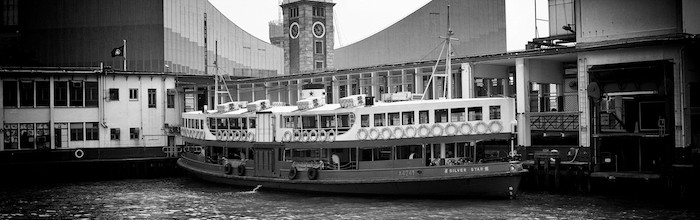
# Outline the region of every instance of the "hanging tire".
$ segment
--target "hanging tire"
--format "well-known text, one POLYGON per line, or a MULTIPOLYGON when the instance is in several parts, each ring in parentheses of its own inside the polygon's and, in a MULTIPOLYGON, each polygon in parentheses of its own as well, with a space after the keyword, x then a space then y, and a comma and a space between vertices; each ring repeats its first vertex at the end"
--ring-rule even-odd
POLYGON ((462 135, 468 135, 472 133, 473 129, 471 125, 467 122, 464 122, 460 127, 460 131, 462 135))
POLYGON ((318 178, 319 172, 317 168, 308 168, 307 171, 307 176, 309 180, 316 180, 318 178))
POLYGON ((298 171, 295 167, 291 167, 288 173, 288 179, 291 180, 295 179, 297 177, 298 171))
POLYGON ((239 176, 244 176, 246 172, 246 168, 245 165, 241 164, 242 165, 237 166, 236 170, 236 174, 239 176))
POLYGON ((229 163, 228 163, 224 166, 224 170, 225 174, 228 174, 229 175, 233 173, 233 168, 231 164, 229 163))
POLYGON ((501 133, 501 132, 503 129, 503 127, 500 121, 492 121, 489 126, 489 129, 490 133, 501 133))

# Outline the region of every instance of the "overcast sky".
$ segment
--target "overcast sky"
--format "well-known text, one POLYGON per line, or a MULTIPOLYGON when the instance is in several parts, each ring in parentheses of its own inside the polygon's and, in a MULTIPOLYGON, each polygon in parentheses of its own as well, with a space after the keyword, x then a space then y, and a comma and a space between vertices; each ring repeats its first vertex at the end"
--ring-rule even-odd
MULTIPOLYGON (((431 0, 333 0, 337 4, 334 8, 337 35, 335 41, 336 48, 348 45, 363 39, 386 28, 427 4, 431 0)), ((262 40, 269 42, 268 27, 268 21, 280 19, 279 0, 208 0, 237 25, 262 40)), ((534 6, 537 1, 537 14, 539 19, 548 19, 547 10, 547 0, 513 0, 506 0, 507 49, 511 51, 524 49, 524 45, 535 36, 534 6)), ((548 35, 548 23, 540 21, 538 25, 540 37, 548 35)))

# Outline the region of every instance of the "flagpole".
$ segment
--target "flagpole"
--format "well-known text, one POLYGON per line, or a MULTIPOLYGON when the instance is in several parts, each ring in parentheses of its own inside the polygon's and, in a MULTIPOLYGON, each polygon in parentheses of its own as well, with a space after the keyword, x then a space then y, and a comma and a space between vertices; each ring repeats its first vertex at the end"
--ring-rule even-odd
POLYGON ((127 51, 126 41, 124 38, 123 43, 123 47, 124 47, 123 51, 123 55, 124 59, 123 66, 124 71, 127 71, 127 55, 126 51, 127 51))

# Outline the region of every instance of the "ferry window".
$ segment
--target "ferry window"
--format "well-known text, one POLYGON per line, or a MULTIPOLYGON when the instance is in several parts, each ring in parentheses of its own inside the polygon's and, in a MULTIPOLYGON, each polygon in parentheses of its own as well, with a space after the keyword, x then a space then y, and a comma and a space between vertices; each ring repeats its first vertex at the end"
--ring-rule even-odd
POLYGON ((227 118, 220 118, 216 121, 218 121, 217 126, 218 129, 228 129, 228 127, 227 118))
POLYGON ((54 106, 67 106, 68 104, 68 82, 66 81, 55 81, 54 84, 54 106))
POLYGON ((230 118, 228 119, 229 129, 240 129, 239 123, 238 122, 238 118, 230 118))
POLYGON ((370 122, 369 121, 369 115, 361 115, 361 127, 369 127, 370 122))
POLYGON ((33 107, 34 105, 34 81, 30 81, 26 82, 22 81, 19 84, 20 104, 20 106, 27 107, 33 107))
POLYGON ((284 118, 284 122, 285 128, 296 128, 297 122, 298 117, 294 116, 285 116, 284 118))
POLYGON ((256 128, 256 118, 250 118, 249 128, 256 128))
POLYGON ((16 107, 17 105, 17 97, 18 93, 17 88, 17 81, 4 81, 3 84, 3 103, 4 107, 16 107))
POLYGON ((392 126, 396 126, 400 125, 400 117, 398 112, 394 113, 388 113, 389 125, 392 126))
POLYGON ((317 128, 317 118, 314 114, 314 116, 302 116, 302 128, 307 129, 317 128))
POLYGON ((465 108, 454 108, 452 109, 451 110, 451 116, 450 121, 453 122, 463 122, 466 120, 465 115, 465 108))
POLYGON ((99 93, 98 84, 97 82, 85 82, 85 87, 84 91, 85 95, 85 106, 90 107, 97 107, 99 98, 98 97, 99 93))
POLYGON ((438 123, 443 123, 448 122, 448 110, 446 109, 439 109, 435 110, 435 122, 438 123))
POLYGON ((375 162, 377 160, 391 160, 392 158, 392 147, 383 147, 379 148, 374 148, 374 154, 375 152, 374 158, 375 162))
POLYGON ((117 88, 110 88, 109 91, 109 100, 112 101, 118 101, 119 99, 119 89, 117 88))
POLYGON ((348 128, 352 127, 354 115, 352 114, 347 114, 349 115, 342 114, 344 115, 338 115, 338 127, 344 128, 348 128))
POLYGON ((139 139, 140 137, 140 129, 138 128, 130 128, 130 139, 139 139))
POLYGON ((36 84, 36 106, 49 106, 50 102, 50 82, 48 81, 37 81, 36 84))
POLYGON ((335 128, 336 126, 336 117, 333 115, 322 115, 321 117, 320 115, 321 123, 321 128, 335 128))
POLYGON ((376 127, 381 126, 385 126, 386 122, 385 124, 386 115, 383 113, 379 114, 374 114, 374 126, 376 127))
POLYGON ((501 107, 499 106, 490 106, 489 109, 489 118, 492 120, 496 120, 501 119, 501 107))
POLYGON ((70 140, 73 141, 80 141, 84 140, 83 125, 83 123, 70 123, 70 140))
POLYGON ((85 123, 86 130, 85 128, 86 134, 86 140, 99 140, 99 130, 98 123, 96 122, 87 122, 89 123, 85 123))
POLYGON ((482 120, 482 107, 471 107, 469 108, 468 109, 468 117, 469 121, 475 121, 482 120))
POLYGON ((422 146, 420 145, 407 145, 403 146, 396 146, 396 153, 397 159, 415 159, 422 158, 422 146))
POLYGON ((209 129, 215 129, 216 127, 215 128, 216 124, 216 119, 214 118, 209 118, 209 129))
POLYGON ((429 112, 427 111, 420 111, 419 114, 419 123, 422 124, 428 124, 429 122, 429 112))
POLYGON ((403 120, 402 124, 405 125, 410 125, 414 124, 414 112, 410 111, 412 112, 402 112, 403 120))
POLYGON ((360 149, 360 161, 372 161, 374 160, 373 155, 374 157, 373 150, 374 149, 368 148, 366 149, 360 149))
POLYGON ((110 131, 110 139, 113 140, 119 140, 120 138, 120 129, 118 128, 111 128, 110 131))
POLYGON ((246 118, 241 118, 240 123, 241 121, 241 129, 246 129, 248 128, 247 123, 248 119, 246 118))

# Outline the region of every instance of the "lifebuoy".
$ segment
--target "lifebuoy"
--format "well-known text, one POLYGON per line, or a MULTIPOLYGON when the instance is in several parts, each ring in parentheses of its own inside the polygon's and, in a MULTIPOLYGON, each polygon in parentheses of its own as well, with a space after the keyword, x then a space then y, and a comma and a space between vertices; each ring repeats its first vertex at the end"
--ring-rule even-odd
POLYGON ((366 129, 362 128, 357 132, 357 138, 360 140, 365 140, 367 139, 369 135, 366 129))
POLYGON ((421 125, 418 130, 418 135, 421 137, 425 137, 429 136, 430 132, 430 129, 426 126, 428 125, 421 125))
POLYGON ((221 130, 217 130, 216 133, 216 140, 217 140, 221 141, 223 137, 223 131, 221 130))
POLYGON ((332 129, 327 132, 327 136, 326 141, 330 142, 334 142, 336 139, 336 132, 332 129))
POLYGON ((317 168, 308 168, 307 172, 307 176, 309 180, 316 180, 318 178, 319 172, 317 168))
POLYGON ((301 141, 302 142, 304 142, 308 141, 309 137, 309 132, 305 130, 301 132, 300 142, 301 141))
POLYGON ((241 136, 241 132, 237 130, 233 132, 233 141, 239 141, 241 136))
POLYGON ((326 130, 322 129, 320 131, 319 129, 318 135, 318 139, 317 141, 321 142, 325 142, 327 140, 328 136, 327 137, 328 133, 327 134, 326 130))
POLYGON ((408 138, 412 138, 416 136, 416 128, 412 126, 409 126, 405 128, 404 132, 406 137, 408 138))
POLYGON ((241 141, 242 142, 247 140, 247 131, 242 130, 240 133, 240 137, 238 141, 241 141))
POLYGON ((369 133, 369 138, 373 140, 375 140, 379 138, 380 134, 379 130, 375 128, 372 128, 369 133))
POLYGON ((489 129, 490 133, 500 133, 502 131, 503 127, 500 121, 492 121, 489 126, 489 129))
POLYGON ((446 126, 445 127, 445 133, 450 136, 453 136, 457 134, 458 133, 458 129, 456 125, 453 123, 451 123, 446 126))
POLYGON ((460 130, 462 135, 468 135, 472 133, 472 129, 473 130, 471 125, 467 122, 466 122, 461 125, 460 130))
POLYGON ((475 129, 477 134, 483 134, 487 132, 488 132, 488 126, 482 121, 481 121, 476 124, 476 128, 475 129))
POLYGON ((224 170, 225 174, 229 174, 228 175, 232 174, 233 170, 233 168, 231 164, 229 163, 228 163, 224 166, 224 170))
POLYGON ((431 129, 431 132, 432 136, 443 136, 444 134, 444 128, 439 124, 434 124, 431 129))
POLYGON ((296 178, 297 176, 298 171, 295 167, 291 167, 288 174, 288 179, 292 180, 296 178))
POLYGON ((254 133, 251 131, 249 131, 247 136, 248 138, 246 139, 250 142, 254 142, 255 140, 255 133, 254 133))
POLYGON ((383 139, 391 139, 393 137, 393 133, 390 128, 383 128, 382 131, 382 135, 381 135, 383 139))
POLYGON ((399 139, 403 138, 404 134, 404 130, 400 127, 396 127, 394 130, 394 137, 398 139, 399 139))
POLYGON ((84 153, 81 149, 77 149, 74 153, 74 155, 77 159, 81 159, 84 155, 84 153))
POLYGON ((286 131, 283 136, 283 141, 286 142, 290 142, 292 139, 292 132, 290 131, 286 131))
POLYGON ((293 141, 295 142, 299 142, 301 139, 301 131, 299 130, 294 130, 293 135, 293 141))
POLYGON ((310 142, 314 142, 318 140, 318 131, 316 130, 311 130, 309 133, 308 141, 310 142))
POLYGON ((246 169, 245 165, 241 164, 242 165, 237 166, 236 172, 238 176, 244 176, 245 174, 246 169))

